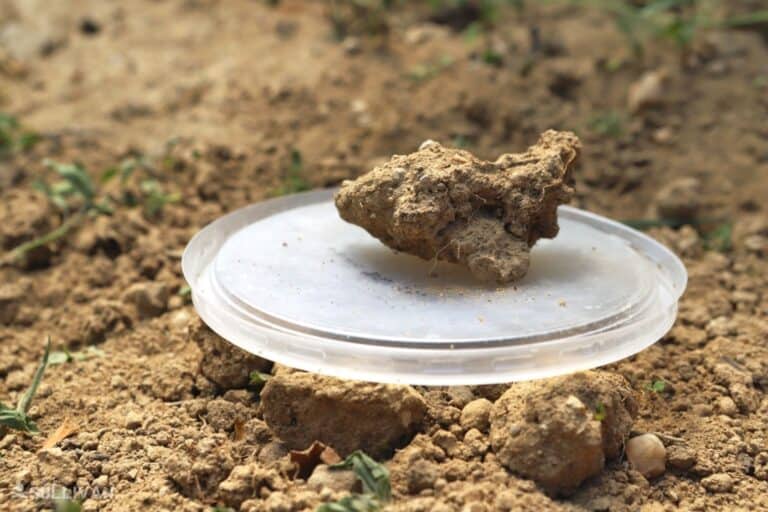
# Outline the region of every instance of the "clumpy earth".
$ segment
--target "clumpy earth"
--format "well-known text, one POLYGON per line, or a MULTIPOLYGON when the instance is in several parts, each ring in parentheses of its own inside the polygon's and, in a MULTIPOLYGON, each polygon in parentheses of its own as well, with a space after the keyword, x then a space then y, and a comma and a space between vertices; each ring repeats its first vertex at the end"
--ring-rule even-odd
MULTIPOLYGON (((46 340, 79 356, 48 367, 29 414, 42 432, 38 437, 11 431, 0 439, 0 509, 13 511, 52 510, 52 494, 79 491, 86 511, 173 510, 203 512, 218 506, 251 511, 306 511, 361 490, 354 476, 319 463, 305 479, 296 475, 289 450, 319 439, 343 452, 358 446, 373 451, 390 472, 394 512, 768 510, 768 227, 765 200, 768 195, 768 76, 764 25, 732 30, 701 29, 683 50, 661 39, 647 42, 642 58, 634 56, 608 13, 571 4, 525 2, 524 10, 502 9, 493 24, 478 19, 478 8, 435 10, 426 2, 393 2, 393 8, 367 12, 361 2, 329 2, 228 0, 102 1, 0 0, 0 111, 19 119, 13 145, 0 141, 0 369, 0 402, 14 405, 29 384, 46 340), (392 154, 408 155, 430 137, 489 161, 512 148, 529 147, 547 129, 575 132, 583 142, 572 205, 639 225, 682 257, 691 275, 675 326, 661 341, 633 357, 565 381, 474 387, 393 389, 312 376, 239 352, 200 323, 186 293, 178 262, 186 242, 204 225, 230 210, 282 193, 341 184, 387 162, 392 154), (64 237, 38 248, 22 261, 6 262, 6 251, 60 227, 67 216, 33 185, 56 180, 43 161, 80 162, 114 212, 87 216, 64 237), (634 453, 630 462, 624 441, 650 433, 664 445, 665 465, 634 453), (557 470, 576 453, 587 454, 578 480, 557 470), (274 384, 250 384, 252 371, 273 375, 274 384), (44 442, 61 427, 66 437, 43 449, 44 442), (27 132, 38 134, 34 144, 16 137, 27 132), (123 184, 118 173, 134 168, 123 184), (161 201, 157 188, 176 200, 161 201)), ((734 16, 755 8, 756 1, 721 2, 734 16)))
POLYGON ((522 278, 527 272, 530 261, 530 249, 540 237, 552 238, 558 233, 557 206, 572 198, 571 171, 580 150, 580 142, 574 133, 550 130, 542 134, 537 144, 521 154, 504 154, 494 162, 482 161, 467 151, 446 148, 434 141, 425 141, 417 152, 404 156, 399 155, 356 180, 344 182, 335 198, 336 207, 344 220, 360 226, 390 247, 428 259, 443 260, 463 264, 480 280, 505 284, 522 278))

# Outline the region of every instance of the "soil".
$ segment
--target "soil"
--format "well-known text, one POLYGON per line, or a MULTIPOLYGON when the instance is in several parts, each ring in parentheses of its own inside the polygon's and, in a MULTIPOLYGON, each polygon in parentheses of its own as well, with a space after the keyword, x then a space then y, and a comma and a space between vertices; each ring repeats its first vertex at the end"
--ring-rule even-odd
MULTIPOLYGON (((766 39, 758 30, 702 30, 684 53, 661 40, 648 43, 642 58, 632 55, 608 14, 571 5, 505 9, 495 27, 472 39, 463 32, 476 9, 434 13, 429 6, 409 2, 360 18, 357 4, 329 16, 329 2, 178 0, 125 2, 4 0, 0 2, 0 107, 41 138, 33 147, 0 155, 0 246, 3 252, 59 226, 63 215, 32 184, 53 177, 42 161, 81 162, 97 183, 105 170, 129 159, 178 199, 157 212, 116 200, 113 214, 89 216, 69 234, 0 269, 0 400, 14 404, 29 384, 48 335, 58 347, 93 355, 49 367, 30 412, 42 436, 12 432, 0 439, 0 506, 5 510, 51 509, 50 491, 86 491, 83 510, 208 510, 216 504, 246 510, 305 511, 354 491, 355 481, 320 464, 308 480, 295 478, 286 440, 299 420, 328 443, 369 441, 375 425, 366 398, 399 435, 377 454, 390 470, 395 511, 596 510, 768 510, 768 229, 765 200, 768 195, 768 78, 766 39), (426 138, 466 149, 483 159, 532 144, 549 128, 575 131, 584 142, 572 204, 619 220, 658 219, 659 213, 686 217, 650 223, 649 233, 682 256, 691 276, 674 329, 659 342, 635 356, 600 369, 624 380, 638 403, 630 436, 652 432, 666 445, 666 472, 649 480, 619 452, 565 497, 555 495, 503 459, 505 442, 496 440, 501 407, 529 384, 474 387, 385 389, 317 378, 235 352, 200 325, 185 293, 178 259, 193 233, 225 212, 285 191, 334 185, 360 175, 396 154, 411 154, 426 138), (296 417, 275 416, 244 377, 252 370, 273 373, 284 394, 300 398, 296 417), (41 451, 44 440, 66 422, 77 424, 76 432, 41 451), (318 407, 314 395, 345 409, 337 422, 332 407, 318 407)), ((550 406, 585 423, 584 440, 598 438, 594 423, 570 396, 589 409, 588 398, 570 395, 550 406)), ((144 192, 135 175, 124 187, 135 196, 144 192)), ((736 13, 755 6, 753 1, 727 3, 736 13)), ((115 180, 102 186, 114 199, 122 189, 115 180)), ((540 432, 525 418, 517 420, 532 436, 540 432)), ((265 398, 281 390, 266 383, 265 398)))
POLYGON ((336 195, 335 202, 341 218, 364 228, 385 244, 397 250, 414 254, 428 260, 445 260, 465 265, 480 280, 505 284, 525 277, 530 263, 530 249, 540 237, 552 238, 558 234, 557 206, 572 199, 573 189, 569 185, 571 171, 580 150, 578 138, 573 133, 550 130, 541 135, 537 144, 520 154, 504 154, 494 162, 481 161, 467 151, 446 148, 434 141, 425 141, 417 152, 404 156, 394 156, 390 161, 353 181, 345 181, 336 195))

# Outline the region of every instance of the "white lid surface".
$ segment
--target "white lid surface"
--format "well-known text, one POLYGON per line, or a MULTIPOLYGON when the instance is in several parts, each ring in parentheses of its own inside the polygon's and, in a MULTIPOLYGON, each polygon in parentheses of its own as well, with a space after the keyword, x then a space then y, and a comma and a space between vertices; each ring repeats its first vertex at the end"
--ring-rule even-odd
POLYGON ((270 200, 234 212, 210 224, 194 237, 185 251, 182 264, 197 309, 203 320, 223 337, 247 351, 292 367, 341 377, 383 382, 444 385, 495 383, 551 376, 602 365, 633 354, 658 340, 671 327, 677 312, 677 301, 685 287, 686 275, 683 265, 671 252, 645 235, 607 219, 569 207, 559 208, 560 234, 553 240, 540 240, 531 253, 532 265, 527 277, 511 286, 499 287, 480 284, 464 268, 446 262, 430 262, 392 251, 360 228, 340 220, 332 201, 333 191, 324 190, 270 200))

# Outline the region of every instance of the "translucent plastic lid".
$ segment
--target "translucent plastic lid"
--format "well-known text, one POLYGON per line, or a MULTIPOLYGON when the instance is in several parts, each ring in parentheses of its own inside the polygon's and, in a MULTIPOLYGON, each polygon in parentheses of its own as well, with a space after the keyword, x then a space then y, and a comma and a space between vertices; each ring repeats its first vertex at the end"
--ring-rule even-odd
POLYGON ((196 309, 207 324, 225 338, 249 352, 292 367, 347 378, 384 382, 442 385, 495 383, 546 377, 599 366, 632 355, 658 340, 672 326, 687 277, 682 263, 671 252, 647 236, 608 219, 566 206, 559 209, 560 234, 553 240, 540 240, 532 251, 530 271, 524 279, 508 287, 479 284, 463 267, 443 262, 430 262, 390 250, 362 229, 340 220, 332 201, 333 191, 323 190, 271 200, 236 211, 207 226, 188 244, 182 263, 196 309))

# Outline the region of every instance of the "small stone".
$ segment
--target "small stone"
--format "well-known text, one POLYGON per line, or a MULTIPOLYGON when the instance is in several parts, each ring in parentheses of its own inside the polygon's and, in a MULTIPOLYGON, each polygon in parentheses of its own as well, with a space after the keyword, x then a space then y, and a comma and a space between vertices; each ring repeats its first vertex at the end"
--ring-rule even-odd
POLYGON ((138 412, 134 411, 129 411, 126 415, 124 419, 124 424, 126 428, 133 430, 137 429, 141 427, 143 422, 143 418, 138 412))
POLYGON ((691 409, 694 414, 701 417, 707 417, 712 416, 713 412, 713 407, 709 404, 694 404, 691 409))
POLYGON ((684 471, 689 469, 695 465, 697 461, 697 457, 695 451, 689 447, 672 444, 667 449, 667 461, 672 468, 684 471))
POLYGON ((0 285, 0 325, 4 324, 9 325, 14 322, 19 312, 23 297, 23 288, 15 284, 9 284, 8 283, 0 285))
POLYGON ((433 462, 421 459, 414 462, 408 469, 406 475, 407 486, 409 494, 417 494, 426 489, 432 489, 440 474, 438 466, 433 462))
POLYGON ((218 485, 218 489, 220 494, 228 505, 234 505, 237 509, 242 502, 250 498, 260 497, 263 490, 278 490, 280 478, 279 475, 275 470, 265 468, 257 463, 252 463, 234 467, 228 477, 218 485))
POLYGON ((102 489, 108 487, 109 483, 109 479, 107 475, 100 475, 99 477, 95 478, 92 482, 93 487, 99 488, 102 489))
POLYGON ((158 316, 164 313, 166 310, 169 293, 168 287, 165 283, 157 282, 142 282, 133 284, 124 295, 124 300, 134 305, 140 318, 144 319, 158 316))
POLYGON ((315 467, 306 484, 311 488, 317 491, 327 488, 337 492, 351 493, 357 490, 359 486, 358 480, 354 472, 350 470, 334 469, 330 469, 328 465, 322 464, 315 467))
POLYGON ((348 36, 350 37, 346 37, 342 43, 342 46, 346 54, 351 55, 355 55, 361 52, 361 43, 359 38, 352 36, 348 36))
POLYGON ((487 399, 481 398, 470 402, 463 408, 460 419, 460 423, 463 428, 467 430, 475 428, 483 432, 487 432, 490 424, 489 420, 490 414, 493 404, 487 399))
POLYGON ((626 449, 627 458, 634 469, 647 478, 654 478, 664 473, 666 469, 665 462, 667 453, 663 444, 659 438, 653 434, 648 433, 634 437, 627 442, 626 449))
POLYGON ((171 316, 169 324, 173 329, 180 330, 184 328, 188 325, 192 318, 191 314, 186 309, 182 309, 173 313, 173 315, 171 316))
POLYGON ((683 178, 672 181, 661 189, 655 196, 655 207, 657 216, 663 219, 671 219, 679 221, 688 221, 696 218, 702 206, 701 198, 702 196, 701 184, 699 180, 695 178, 683 178))
POLYGON ((729 474, 723 473, 715 473, 701 480, 702 486, 708 491, 712 493, 721 493, 730 492, 734 486, 734 480, 729 474))
POLYGON ((739 413, 739 409, 737 405, 732 398, 728 396, 725 396, 718 399, 716 403, 716 409, 721 413, 727 416, 733 417, 739 413))
POLYGON ((637 112, 645 108, 660 104, 664 98, 664 86, 667 75, 666 71, 662 70, 656 70, 646 73, 630 86, 628 93, 628 107, 631 112, 637 112))
POLYGON ((760 235, 752 235, 745 238, 743 242, 745 248, 749 251, 756 254, 760 255, 764 255, 768 254, 768 237, 760 235))

